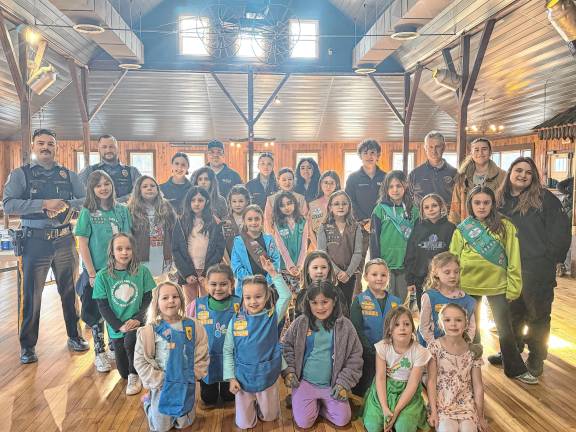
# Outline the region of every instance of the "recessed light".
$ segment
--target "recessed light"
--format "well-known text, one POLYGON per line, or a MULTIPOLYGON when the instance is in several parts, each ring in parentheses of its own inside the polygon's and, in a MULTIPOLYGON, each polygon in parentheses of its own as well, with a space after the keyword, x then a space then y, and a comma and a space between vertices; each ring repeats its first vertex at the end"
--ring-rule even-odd
POLYGON ((389 36, 393 39, 401 41, 411 40, 416 38, 420 36, 417 30, 417 26, 412 24, 403 24, 395 27, 394 32, 389 36))
POLYGON ((117 66, 120 68, 126 70, 137 70, 141 69, 142 65, 135 63, 121 63, 117 66))
POLYGON ((91 35, 102 34, 100 33, 106 32, 104 28, 98 25, 94 24, 90 24, 84 23, 86 24, 79 23, 81 24, 77 24, 73 25, 73 29, 79 33, 91 35))

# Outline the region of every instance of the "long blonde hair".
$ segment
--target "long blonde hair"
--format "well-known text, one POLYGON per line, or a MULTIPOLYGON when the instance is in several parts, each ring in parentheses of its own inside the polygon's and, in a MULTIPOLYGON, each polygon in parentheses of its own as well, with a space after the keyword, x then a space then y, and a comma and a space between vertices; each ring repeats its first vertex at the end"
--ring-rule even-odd
POLYGON ((162 287, 167 286, 171 286, 175 288, 177 292, 181 302, 180 307, 178 311, 178 316, 180 320, 185 319, 185 308, 186 302, 184 293, 180 285, 170 281, 166 281, 158 285, 153 291, 152 298, 147 314, 147 324, 151 324, 155 325, 159 324, 162 319, 161 313, 159 309, 159 303, 160 291, 162 287))
POLYGON ((134 186, 133 191, 128 202, 128 208, 132 216, 133 222, 133 228, 135 232, 138 231, 148 229, 148 217, 146 205, 141 192, 141 185, 146 180, 152 180, 156 186, 158 193, 153 203, 154 211, 155 209, 154 220, 155 224, 164 226, 165 231, 171 232, 175 224, 175 214, 173 209, 169 202, 163 196, 156 180, 150 176, 144 175, 139 177, 134 186))
POLYGON ((451 263, 456 263, 460 268, 459 258, 455 255, 448 251, 445 251, 433 257, 429 265, 429 269, 427 277, 423 287, 425 291, 433 289, 438 289, 440 284, 439 279, 437 275, 440 269, 447 265, 451 263))
POLYGON ((131 245, 132 249, 132 258, 126 270, 127 270, 130 275, 136 275, 138 271, 139 265, 138 260, 136 256, 135 243, 134 237, 127 233, 122 233, 120 232, 113 235, 109 243, 108 248, 107 271, 110 276, 114 277, 115 260, 114 253, 114 244, 115 240, 121 237, 124 237, 128 239, 131 245))

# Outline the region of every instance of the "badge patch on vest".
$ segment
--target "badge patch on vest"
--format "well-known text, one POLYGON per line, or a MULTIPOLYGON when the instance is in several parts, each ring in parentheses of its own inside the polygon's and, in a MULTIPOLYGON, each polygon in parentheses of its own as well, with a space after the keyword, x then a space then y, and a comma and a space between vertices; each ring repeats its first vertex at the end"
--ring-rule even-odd
POLYGON ((242 318, 243 319, 239 319, 234 322, 233 333, 234 336, 248 336, 248 331, 247 329, 248 325, 246 320, 242 318))
POLYGON ((392 309, 396 309, 398 306, 399 305, 395 302, 391 302, 391 307, 392 309))
POLYGON ((445 304, 436 304, 435 306, 435 310, 438 314, 439 313, 444 305, 445 304))
POLYGON ((185 329, 187 339, 190 341, 192 340, 192 327, 188 326, 186 326, 185 329))
POLYGON ((374 310, 376 309, 374 303, 369 299, 365 299, 360 304, 362 312, 362 315, 371 316, 378 316, 378 311, 374 310))
POLYGON ((200 323, 204 325, 208 325, 213 323, 213 321, 210 317, 209 311, 205 310, 202 310, 197 313, 197 318, 200 323))

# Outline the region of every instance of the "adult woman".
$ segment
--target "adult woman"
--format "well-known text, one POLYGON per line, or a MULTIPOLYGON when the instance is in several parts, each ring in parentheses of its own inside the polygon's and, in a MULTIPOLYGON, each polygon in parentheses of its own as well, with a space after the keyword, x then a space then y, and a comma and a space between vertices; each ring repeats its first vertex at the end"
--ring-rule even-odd
POLYGON ((332 193, 341 189, 339 175, 334 171, 327 171, 320 176, 317 198, 309 203, 309 211, 308 215, 310 224, 313 231, 316 232, 321 224, 323 223, 327 212, 328 199, 332 193))
POLYGON ((186 178, 189 168, 189 160, 187 154, 180 152, 174 154, 171 160, 171 172, 172 174, 168 181, 160 185, 160 189, 165 198, 170 202, 176 213, 180 215, 182 211, 182 204, 187 191, 190 189, 191 185, 190 181, 186 178))
POLYGON ((276 178, 274 172, 274 161, 273 154, 268 152, 261 153, 258 159, 258 176, 246 183, 246 187, 250 193, 252 203, 258 205, 263 210, 265 208, 267 197, 274 194, 278 189, 276 178))
POLYGON ((296 179, 296 184, 294 188, 294 191, 304 196, 307 203, 314 200, 317 196, 319 179, 321 174, 318 165, 314 159, 310 158, 303 158, 298 163, 295 171, 296 179))
MULTIPOLYGON (((547 342, 550 331, 551 310, 556 282, 555 274, 556 264, 563 262, 570 245, 570 225, 559 200, 549 191, 542 186, 538 170, 532 158, 520 157, 512 163, 498 195, 499 211, 511 219, 517 228, 520 246, 523 285, 520 298, 510 304, 512 324, 518 346, 522 349, 527 342, 529 353, 527 364, 528 370, 536 377, 543 373, 543 363, 547 356, 547 342), (527 334, 523 334, 525 324, 528 328, 527 334)), ((487 358, 493 364, 501 364, 502 356, 498 354, 487 358)))
POLYGON ((462 163, 456 176, 448 220, 456 225, 468 216, 466 201, 469 191, 475 186, 479 185, 486 186, 496 192, 504 180, 506 175, 505 171, 501 170, 490 158, 492 153, 491 142, 486 138, 478 138, 471 143, 470 154, 462 163))

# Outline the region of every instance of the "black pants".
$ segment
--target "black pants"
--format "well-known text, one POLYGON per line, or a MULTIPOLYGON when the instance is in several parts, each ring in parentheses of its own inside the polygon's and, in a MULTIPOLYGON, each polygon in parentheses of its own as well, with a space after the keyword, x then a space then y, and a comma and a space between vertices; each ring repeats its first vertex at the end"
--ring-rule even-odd
POLYGON ((345 307, 343 311, 346 316, 349 317, 349 312, 353 297, 355 285, 356 285, 356 274, 353 274, 350 278, 346 283, 338 282, 337 286, 341 291, 343 295, 343 299, 345 303, 345 307))
POLYGON ((538 361, 542 361, 546 359, 548 351, 547 345, 550 332, 551 313, 554 297, 555 275, 553 266, 549 272, 543 270, 537 274, 523 272, 523 286, 520 298, 510 303, 511 321, 517 344, 521 353, 526 343, 531 357, 538 361), (523 331, 526 325, 529 331, 524 336, 523 331))
MULTIPOLYGON (((493 314, 494 320, 497 328, 499 339, 500 349, 502 356, 505 375, 509 377, 515 377, 522 374, 527 371, 526 366, 520 354, 512 326, 510 306, 504 294, 488 296, 486 296, 493 314)), ((482 296, 473 296, 476 301, 475 314, 477 331, 474 340, 475 344, 480 342, 480 313, 479 311, 482 299, 482 296)))
POLYGON ((364 361, 362 371, 362 375, 357 385, 352 389, 352 393, 363 398, 371 385, 374 379, 376 370, 375 362, 376 362, 375 354, 367 351, 369 350, 364 349, 362 357, 364 361))
POLYGON ((79 295, 81 300, 81 318, 88 326, 93 327, 102 321, 102 317, 99 311, 96 300, 92 299, 93 287, 90 285, 88 272, 84 269, 76 286, 76 291, 79 295))
POLYGON ((419 312, 421 309, 421 299, 423 292, 423 286, 425 282, 426 278, 426 277, 419 278, 417 277, 414 284, 416 288, 415 287, 415 292, 416 300, 419 312))
POLYGON ((203 402, 207 405, 216 405, 220 396, 222 402, 229 402, 235 400, 235 395, 229 391, 229 382, 218 382, 211 384, 207 384, 202 380, 200 381, 201 391, 201 398, 203 402))
POLYGON ((136 340, 136 330, 126 332, 123 338, 118 338, 110 339, 114 347, 115 358, 118 371, 122 378, 127 379, 129 374, 138 374, 134 367, 134 355, 136 340))
POLYGON ((42 295, 49 268, 53 270, 58 291, 61 298, 62 308, 68 337, 78 337, 78 315, 76 307, 74 285, 78 269, 78 257, 75 247, 74 238, 72 234, 52 240, 45 240, 33 238, 26 238, 24 244, 24 252, 18 270, 18 317, 20 344, 22 348, 30 348, 36 345, 38 337, 42 295))

